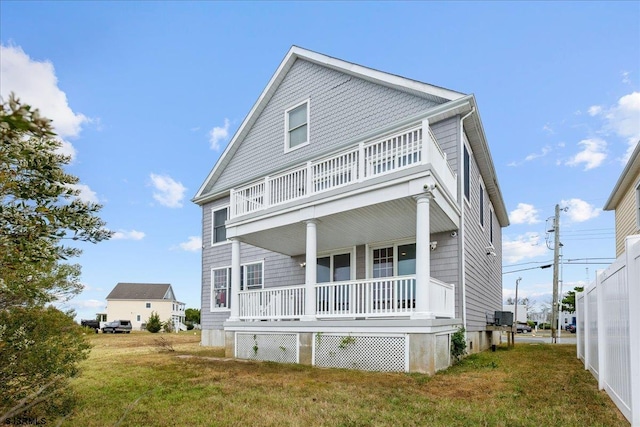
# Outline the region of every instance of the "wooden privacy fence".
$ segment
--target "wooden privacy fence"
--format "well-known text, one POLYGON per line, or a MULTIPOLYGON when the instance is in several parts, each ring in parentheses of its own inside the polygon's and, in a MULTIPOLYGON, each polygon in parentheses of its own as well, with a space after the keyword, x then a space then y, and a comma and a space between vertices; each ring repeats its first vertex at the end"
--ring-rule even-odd
POLYGON ((597 274, 596 281, 592 283, 576 296, 577 328, 577 357, 583 361, 585 366, 597 379, 599 388, 605 390, 620 410, 633 426, 640 426, 640 235, 627 237, 625 243, 625 252, 605 270, 597 274))

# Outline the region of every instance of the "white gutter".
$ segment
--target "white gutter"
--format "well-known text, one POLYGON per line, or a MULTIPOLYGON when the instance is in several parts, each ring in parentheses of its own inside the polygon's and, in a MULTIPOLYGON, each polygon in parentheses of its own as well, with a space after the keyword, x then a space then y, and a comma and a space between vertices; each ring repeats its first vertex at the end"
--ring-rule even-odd
POLYGON ((464 120, 476 111, 474 106, 472 110, 460 119, 460 151, 459 151, 462 161, 458 164, 462 165, 459 170, 460 184, 459 199, 461 203, 460 209, 461 215, 460 244, 460 271, 462 295, 462 320, 465 331, 465 336, 466 338, 467 324, 466 301, 466 279, 465 275, 466 271, 465 266, 466 259, 465 254, 465 236, 466 224, 464 220, 465 215, 464 196, 465 169, 464 164, 464 120))

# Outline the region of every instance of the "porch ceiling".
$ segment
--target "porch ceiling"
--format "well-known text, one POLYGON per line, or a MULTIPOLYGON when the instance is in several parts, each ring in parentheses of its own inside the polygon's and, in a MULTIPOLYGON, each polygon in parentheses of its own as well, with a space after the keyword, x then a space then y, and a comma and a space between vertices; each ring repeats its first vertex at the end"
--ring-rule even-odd
MULTIPOLYGON (((372 205, 318 218, 317 231, 317 252, 321 252, 358 245, 414 237, 416 229, 416 202, 411 196, 386 202, 372 205)), ((306 251, 306 223, 298 222, 293 224, 239 236, 241 241, 273 251, 292 256, 303 255, 306 251)), ((430 215, 431 233, 455 230, 457 227, 439 206, 435 203, 430 203, 430 215)))

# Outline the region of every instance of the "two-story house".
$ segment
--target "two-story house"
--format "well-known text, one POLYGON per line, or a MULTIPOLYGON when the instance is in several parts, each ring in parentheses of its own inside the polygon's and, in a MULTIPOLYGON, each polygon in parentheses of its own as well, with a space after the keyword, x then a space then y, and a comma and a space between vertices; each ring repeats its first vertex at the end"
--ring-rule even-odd
POLYGON ((291 48, 193 199, 202 209, 203 226, 202 281, 202 345, 226 346, 227 356, 337 367, 433 373, 450 365, 451 335, 464 325, 469 352, 487 349, 495 338, 486 326, 487 314, 502 309, 501 259, 502 249, 501 228, 509 225, 507 215, 474 96, 393 75, 297 47, 291 48))
POLYGON ((616 257, 620 256, 625 250, 625 241, 627 236, 634 235, 640 235, 640 141, 639 141, 626 164, 603 209, 607 211, 615 210, 616 257))
POLYGON ((152 312, 156 312, 162 322, 171 321, 174 330, 186 330, 185 322, 185 304, 178 301, 170 284, 132 283, 118 283, 106 298, 107 302, 106 317, 109 321, 118 320, 130 320, 134 331, 143 329, 152 312))

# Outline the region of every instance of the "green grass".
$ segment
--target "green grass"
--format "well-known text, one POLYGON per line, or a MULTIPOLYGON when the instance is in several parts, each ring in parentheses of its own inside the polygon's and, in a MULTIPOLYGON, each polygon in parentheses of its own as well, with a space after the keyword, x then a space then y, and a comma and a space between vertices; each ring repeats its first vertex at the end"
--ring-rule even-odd
MULTIPOLYGON (((133 333, 129 335, 95 335, 91 337, 94 345, 90 359, 84 362, 81 376, 73 380, 72 386, 78 397, 78 407, 61 424, 67 426, 249 426, 596 426, 623 426, 628 424, 605 393, 597 390, 596 381, 575 357, 575 346, 518 344, 515 348, 499 347, 497 352, 485 352, 468 357, 459 364, 432 377, 418 374, 377 373, 332 369, 319 369, 306 366, 224 360, 223 350, 198 347, 199 335, 190 333, 164 334, 176 352, 160 351, 154 341, 158 336, 145 333, 133 333)), ((54 425, 58 420, 47 420, 54 425)))

